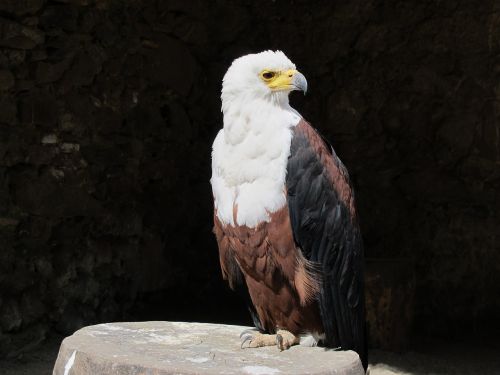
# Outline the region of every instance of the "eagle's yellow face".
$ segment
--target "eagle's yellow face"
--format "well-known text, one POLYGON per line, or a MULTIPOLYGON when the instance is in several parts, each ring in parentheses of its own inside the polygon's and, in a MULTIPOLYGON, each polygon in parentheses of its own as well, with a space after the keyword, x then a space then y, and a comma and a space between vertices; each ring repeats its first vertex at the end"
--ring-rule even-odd
POLYGON ((263 69, 259 74, 259 76, 264 83, 273 91, 283 91, 300 90, 304 91, 307 90, 307 83, 304 76, 301 73, 294 69, 290 69, 282 71, 278 70, 268 69, 263 69))

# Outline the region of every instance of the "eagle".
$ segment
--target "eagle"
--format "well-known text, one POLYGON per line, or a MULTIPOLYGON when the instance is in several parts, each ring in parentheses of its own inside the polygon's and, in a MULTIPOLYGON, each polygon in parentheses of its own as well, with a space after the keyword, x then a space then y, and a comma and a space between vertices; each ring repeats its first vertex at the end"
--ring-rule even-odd
POLYGON ((251 348, 276 345, 281 351, 301 342, 301 338, 308 337, 310 344, 357 352, 365 369, 367 365, 367 352, 365 334, 363 247, 352 185, 347 171, 332 147, 289 103, 289 93, 295 90, 307 92, 307 80, 282 51, 266 51, 247 55, 233 61, 223 79, 221 97, 222 102, 223 124, 213 143, 211 183, 214 201, 214 231, 218 245, 222 275, 232 289, 246 297, 256 330, 242 332, 242 345, 251 348))

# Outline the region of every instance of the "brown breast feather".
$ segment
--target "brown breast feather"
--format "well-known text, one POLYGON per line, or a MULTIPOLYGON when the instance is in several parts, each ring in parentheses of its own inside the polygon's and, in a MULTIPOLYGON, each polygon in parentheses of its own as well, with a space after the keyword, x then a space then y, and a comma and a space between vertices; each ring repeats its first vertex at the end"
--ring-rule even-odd
POLYGON ((233 289, 236 278, 235 266, 239 267, 243 274, 253 303, 264 328, 272 332, 279 328, 287 329, 295 333, 300 333, 306 331, 319 332, 323 331, 316 299, 320 289, 320 276, 314 266, 304 258, 300 250, 294 242, 287 204, 279 210, 270 214, 271 220, 267 222, 263 222, 254 227, 225 225, 220 222, 215 211, 214 220, 214 229, 219 247, 220 262, 223 276, 233 289))

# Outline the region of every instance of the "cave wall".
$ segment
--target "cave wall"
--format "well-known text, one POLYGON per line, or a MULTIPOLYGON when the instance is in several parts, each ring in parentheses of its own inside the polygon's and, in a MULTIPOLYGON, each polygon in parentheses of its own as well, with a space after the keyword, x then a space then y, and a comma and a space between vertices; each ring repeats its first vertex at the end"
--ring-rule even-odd
MULTIPOLYGON (((417 288, 415 314, 424 332, 475 331, 486 318, 498 316, 500 275, 499 209, 500 167, 499 89, 500 7, 496 1, 397 1, 357 0, 346 3, 321 1, 219 1, 3 0, 0 4, 0 350, 11 356, 39 342, 52 327, 66 334, 86 323, 119 319, 142 293, 172 288, 184 291, 193 304, 220 281, 215 243, 211 233, 210 145, 221 124, 219 95, 222 76, 232 60, 243 54, 268 49, 283 49, 308 79, 310 89, 306 97, 292 96, 292 104, 329 138, 349 169, 356 188, 367 258, 409 258, 415 265, 417 288)), ((175 299, 164 302, 175 310, 175 299)))

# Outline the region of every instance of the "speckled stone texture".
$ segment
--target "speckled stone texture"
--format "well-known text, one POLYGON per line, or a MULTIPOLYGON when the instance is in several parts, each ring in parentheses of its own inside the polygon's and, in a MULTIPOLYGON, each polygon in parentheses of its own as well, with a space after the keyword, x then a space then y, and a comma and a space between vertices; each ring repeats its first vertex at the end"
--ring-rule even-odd
POLYGON ((336 351, 300 346, 295 346, 281 353, 276 347, 269 347, 253 349, 240 349, 239 333, 250 327, 197 323, 171 322, 140 322, 138 323, 109 323, 85 327, 63 341, 52 375, 92 375, 96 374, 119 375, 149 374, 154 375, 181 374, 247 374, 254 375, 297 374, 319 374, 356 375, 364 374, 358 355, 351 351, 336 351))

